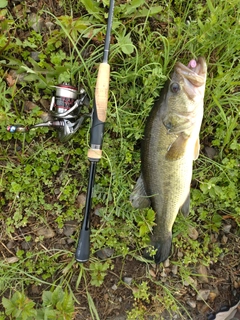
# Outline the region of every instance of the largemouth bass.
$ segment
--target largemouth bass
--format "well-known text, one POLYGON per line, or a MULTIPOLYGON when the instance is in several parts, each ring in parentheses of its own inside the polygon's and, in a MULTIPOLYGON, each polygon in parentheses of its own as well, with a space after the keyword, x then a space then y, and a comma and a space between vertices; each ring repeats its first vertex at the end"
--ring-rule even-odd
POLYGON ((205 60, 201 57, 196 60, 191 60, 187 66, 177 61, 171 77, 164 87, 159 98, 153 106, 146 124, 144 138, 142 142, 141 153, 141 175, 130 197, 133 207, 142 208, 151 205, 156 214, 156 226, 154 226, 151 238, 152 244, 156 250, 155 260, 156 264, 165 261, 170 256, 172 237, 172 228, 177 215, 180 210, 185 215, 189 214, 190 197, 189 197, 192 172, 193 160, 198 159, 200 146, 199 139, 199 135, 203 114, 203 104, 205 88, 207 68, 205 60))

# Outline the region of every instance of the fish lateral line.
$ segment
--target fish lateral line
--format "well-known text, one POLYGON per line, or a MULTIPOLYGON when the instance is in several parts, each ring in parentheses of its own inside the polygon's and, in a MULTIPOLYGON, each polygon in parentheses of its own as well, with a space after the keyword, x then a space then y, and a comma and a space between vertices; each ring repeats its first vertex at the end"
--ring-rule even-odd
MULTIPOLYGON (((156 221, 151 234, 151 244, 155 251, 154 257, 150 256, 146 249, 144 257, 154 259, 156 264, 158 264, 166 260, 171 254, 172 233, 172 228, 177 216, 180 212, 185 216, 189 215, 190 207, 190 193, 193 165, 193 161, 198 158, 200 150, 199 134, 203 115, 204 95, 207 72, 207 66, 204 58, 200 57, 197 59, 191 60, 187 67, 180 63, 175 64, 174 71, 161 92, 159 97, 154 104, 145 126, 144 137, 141 148, 141 174, 142 178, 141 185, 146 202, 150 201, 150 204, 156 215, 156 221), (171 87, 171 83, 176 83, 180 86, 171 87)), ((137 204, 142 202, 136 200, 136 192, 133 198, 137 204)))

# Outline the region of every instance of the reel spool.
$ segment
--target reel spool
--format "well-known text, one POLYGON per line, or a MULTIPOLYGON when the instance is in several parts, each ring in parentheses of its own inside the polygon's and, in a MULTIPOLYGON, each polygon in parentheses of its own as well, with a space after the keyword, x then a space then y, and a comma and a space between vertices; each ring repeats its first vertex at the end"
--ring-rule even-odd
POLYGON ((50 107, 50 111, 51 111, 56 114, 61 114, 67 111, 72 108, 74 104, 78 94, 77 89, 76 87, 66 84, 62 84, 55 87, 56 89, 56 94, 55 98, 53 95, 50 107))

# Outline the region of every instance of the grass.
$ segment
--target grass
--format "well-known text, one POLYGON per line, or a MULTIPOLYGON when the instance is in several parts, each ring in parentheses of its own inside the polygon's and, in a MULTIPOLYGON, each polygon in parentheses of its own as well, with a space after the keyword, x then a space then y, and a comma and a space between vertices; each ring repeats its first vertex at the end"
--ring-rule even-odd
MULTIPOLYGON (((79 304, 77 292, 84 292, 92 319, 100 319, 91 288, 101 286, 106 276, 112 269, 117 257, 141 259, 139 250, 146 245, 149 230, 153 226, 152 212, 139 212, 131 207, 128 199, 140 171, 140 144, 146 119, 154 100, 158 95, 176 61, 188 62, 192 57, 205 56, 208 66, 208 75, 205 98, 205 109, 201 135, 202 145, 213 147, 217 155, 212 159, 207 158, 202 150, 199 160, 194 164, 194 179, 199 185, 191 190, 192 207, 190 217, 187 221, 179 217, 174 228, 175 235, 174 244, 177 248, 186 248, 182 259, 184 266, 179 265, 179 275, 185 278, 191 274, 192 267, 201 261, 207 265, 212 261, 216 261, 222 249, 217 246, 209 247, 211 233, 220 230, 225 215, 231 216, 239 225, 240 208, 239 201, 239 107, 240 69, 239 65, 240 1, 232 0, 228 2, 209 0, 205 3, 190 1, 163 2, 160 7, 157 1, 148 2, 137 0, 116 5, 110 58, 111 76, 108 113, 103 147, 104 155, 97 168, 93 202, 93 208, 99 208, 92 227, 90 264, 86 266, 77 265, 73 258, 77 233, 69 236, 74 243, 58 250, 55 241, 37 235, 35 229, 41 226, 53 229, 60 234, 55 238, 60 242, 62 229, 68 220, 76 220, 80 226, 83 210, 77 206, 77 195, 86 193, 88 174, 87 152, 89 139, 89 121, 84 125, 68 144, 63 145, 56 139, 56 133, 46 129, 40 129, 25 135, 17 134, 13 136, 6 131, 6 125, 13 123, 33 124, 37 122, 44 109, 40 102, 42 98, 50 102, 51 86, 64 81, 69 81, 78 86, 83 86, 92 99, 95 84, 98 65, 102 58, 105 23, 106 2, 94 2, 97 10, 86 0, 81 4, 69 0, 62 2, 62 14, 58 15, 46 8, 38 14, 48 17, 57 28, 51 31, 46 29, 45 34, 31 30, 26 40, 18 38, 16 29, 25 29, 24 22, 10 10, 2 9, 1 13, 6 19, 1 22, 2 33, 0 39, 1 65, 0 69, 1 107, 0 115, 1 163, 0 195, 1 213, 1 249, 0 288, 1 296, 12 297, 15 291, 26 292, 28 287, 34 284, 46 290, 53 290, 59 284, 69 292, 79 304), (105 247, 114 248, 114 256, 101 262, 94 258, 94 252, 105 247), (186 224, 195 226, 200 234, 200 241, 190 240, 187 234, 186 224), (5 81, 10 74, 10 69, 17 70, 19 81, 12 79, 11 85, 5 81), (25 103, 28 99, 40 106, 30 111, 25 109, 25 103), (40 61, 36 62, 30 56, 30 51, 40 51, 40 61), (8 35, 12 38, 9 46, 5 47, 8 35), (23 241, 26 249, 22 248, 23 241)), ((174 287, 165 287, 152 278, 136 283, 137 290, 132 295, 135 303, 128 317, 144 317, 149 300, 155 300, 153 310, 166 308, 178 313, 180 308, 175 298, 174 287), (154 293, 153 285, 160 286, 158 294, 154 293)), ((25 20, 26 14, 24 6, 22 13, 25 20)), ((146 263, 146 273, 150 266, 146 263)))

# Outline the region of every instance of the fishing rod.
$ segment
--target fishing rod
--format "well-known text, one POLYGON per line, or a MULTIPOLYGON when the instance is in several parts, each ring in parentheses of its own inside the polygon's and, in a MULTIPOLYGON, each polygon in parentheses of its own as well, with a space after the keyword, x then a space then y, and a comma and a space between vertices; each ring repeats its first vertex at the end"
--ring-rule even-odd
POLYGON ((108 96, 110 76, 110 66, 108 63, 109 52, 114 8, 114 0, 110 0, 106 35, 104 49, 103 60, 101 64, 100 62, 95 90, 95 95, 93 104, 92 121, 90 136, 90 148, 88 151, 88 158, 90 162, 90 166, 88 186, 87 190, 85 211, 84 218, 80 232, 75 257, 76 261, 80 262, 84 262, 88 261, 90 253, 90 214, 94 182, 97 162, 99 161, 102 155, 102 148, 104 128, 107 112, 108 96))

